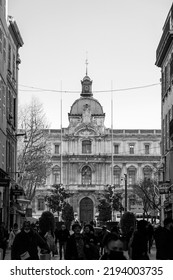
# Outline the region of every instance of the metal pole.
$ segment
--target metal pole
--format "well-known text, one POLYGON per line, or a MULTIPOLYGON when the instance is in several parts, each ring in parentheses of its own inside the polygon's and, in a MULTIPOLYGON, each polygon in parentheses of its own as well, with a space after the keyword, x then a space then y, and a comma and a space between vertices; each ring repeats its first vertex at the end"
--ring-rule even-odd
POLYGON ((127 212, 127 174, 124 174, 125 178, 125 204, 124 211, 127 212))
POLYGON ((114 183, 113 180, 113 166, 114 162, 113 147, 113 93, 112 88, 113 90, 113 83, 111 80, 111 185, 112 187, 114 183))
POLYGON ((63 152, 62 147, 62 80, 61 83, 61 93, 60 108, 60 114, 61 128, 61 132, 60 139, 61 143, 60 152, 60 184, 63 184, 63 176, 62 161, 62 150, 63 152))
MULTIPOLYGON (((114 159, 113 155, 114 157, 113 152, 113 90, 112 92, 113 87, 113 83, 111 80, 111 188, 112 188, 114 183, 113 176, 113 171, 114 159)), ((112 222, 114 218, 113 204, 113 201, 111 202, 112 204, 112 222)))

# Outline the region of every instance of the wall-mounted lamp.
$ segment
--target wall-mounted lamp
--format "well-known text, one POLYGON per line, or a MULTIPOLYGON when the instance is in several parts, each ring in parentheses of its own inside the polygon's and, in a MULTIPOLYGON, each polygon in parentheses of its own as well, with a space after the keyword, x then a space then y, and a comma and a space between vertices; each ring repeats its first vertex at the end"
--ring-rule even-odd
POLYGON ((15 134, 16 137, 25 136, 24 139, 24 143, 27 143, 28 141, 27 137, 27 133, 26 132, 24 133, 19 133, 15 134))

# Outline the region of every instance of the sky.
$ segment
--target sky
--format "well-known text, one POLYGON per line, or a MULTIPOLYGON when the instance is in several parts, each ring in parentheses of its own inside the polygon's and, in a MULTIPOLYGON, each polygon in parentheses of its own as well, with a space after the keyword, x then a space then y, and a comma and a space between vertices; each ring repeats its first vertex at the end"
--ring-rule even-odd
POLYGON ((8 0, 8 14, 14 17, 24 42, 23 47, 19 50, 21 61, 19 72, 19 106, 30 102, 34 95, 42 104, 51 128, 60 128, 61 122, 60 103, 62 90, 62 127, 68 127, 68 114, 74 101, 80 97, 81 87, 81 82, 86 72, 86 57, 88 61, 88 74, 93 82, 93 95, 101 104, 105 113, 105 127, 111 127, 111 88, 113 97, 113 129, 161 129, 161 102, 160 69, 155 64, 157 47, 162 34, 162 28, 172 4, 171 0, 73 0, 8 0), (34 88, 44 89, 38 91, 34 88), (134 87, 138 88, 126 90, 134 87))

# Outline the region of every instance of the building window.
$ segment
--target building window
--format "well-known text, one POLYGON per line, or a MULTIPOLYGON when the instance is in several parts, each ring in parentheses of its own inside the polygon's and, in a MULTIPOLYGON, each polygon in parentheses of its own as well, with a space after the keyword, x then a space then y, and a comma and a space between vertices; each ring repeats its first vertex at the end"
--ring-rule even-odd
POLYGON ((6 86, 2 85, 2 113, 5 117, 6 109, 5 93, 5 87, 6 86))
POLYGON ((11 73, 11 46, 9 43, 8 50, 8 69, 11 73))
POLYGON ((116 144, 114 146, 114 154, 119 154, 119 146, 120 145, 116 144))
POLYGON ((145 166, 143 169, 144 179, 151 179, 152 175, 152 168, 149 166, 145 166))
POLYGON ((82 184, 91 184, 92 174, 91 168, 88 166, 84 166, 82 169, 82 173, 81 171, 82 177, 82 184))
POLYGON ((15 55, 13 53, 13 79, 15 79, 15 55))
POLYGON ((54 148, 55 146, 54 152, 55 150, 55 154, 60 154, 60 145, 55 144, 55 145, 54 148))
POLYGON ((144 144, 145 146, 145 154, 149 154, 149 149, 150 145, 148 144, 144 144))
POLYGON ((45 209, 45 203, 44 198, 39 198, 38 201, 38 211, 44 211, 45 209))
POLYGON ((52 170, 53 175, 54 179, 53 180, 53 184, 60 184, 61 183, 60 180, 61 170, 59 166, 57 165, 53 167, 52 170))
POLYGON ((121 170, 119 166, 114 166, 113 172, 114 182, 115 185, 120 185, 120 180, 121 180, 120 176, 121 178, 121 170))
POLYGON ((2 45, 3 35, 1 27, 0 28, 0 53, 2 53, 2 45))
POLYGON ((90 154, 91 152, 91 141, 89 140, 86 140, 82 141, 82 153, 85 154, 90 154))
POLYGON ((6 61, 6 39, 4 36, 3 43, 3 59, 5 63, 6 61))
POLYGON ((129 185, 134 185, 136 181, 136 168, 132 166, 128 168, 128 176, 129 180, 127 181, 129 181, 129 185))
POLYGON ((134 154, 134 144, 129 144, 129 152, 130 154, 134 154))

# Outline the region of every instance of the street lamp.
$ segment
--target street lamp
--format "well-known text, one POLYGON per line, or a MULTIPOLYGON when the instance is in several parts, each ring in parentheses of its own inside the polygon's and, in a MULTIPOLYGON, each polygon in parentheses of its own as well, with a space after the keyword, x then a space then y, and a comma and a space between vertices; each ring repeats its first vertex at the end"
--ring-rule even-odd
POLYGON ((127 174, 124 174, 125 186, 125 204, 124 211, 127 212, 127 174))

